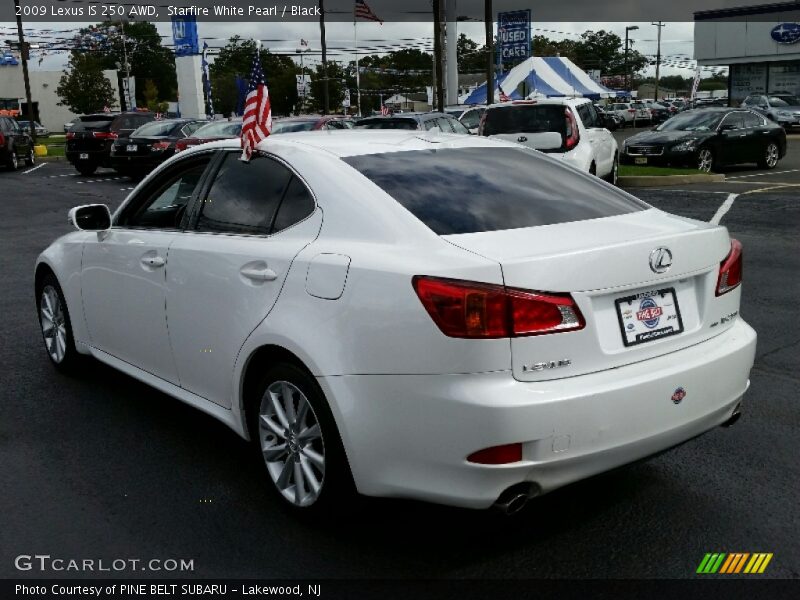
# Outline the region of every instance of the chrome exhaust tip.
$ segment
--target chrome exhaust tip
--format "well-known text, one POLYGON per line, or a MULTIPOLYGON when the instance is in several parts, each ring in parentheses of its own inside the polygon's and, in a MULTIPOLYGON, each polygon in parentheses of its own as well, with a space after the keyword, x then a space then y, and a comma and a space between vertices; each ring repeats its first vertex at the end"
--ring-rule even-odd
POLYGON ((539 488, 535 483, 529 482, 525 482, 510 487, 501 493, 492 507, 509 516, 519 513, 527 504, 528 501, 539 494, 539 488))
POLYGON ((736 423, 741 417, 742 413, 741 406, 742 408, 741 401, 735 408, 730 418, 721 425, 721 426, 726 428, 730 427, 736 423))

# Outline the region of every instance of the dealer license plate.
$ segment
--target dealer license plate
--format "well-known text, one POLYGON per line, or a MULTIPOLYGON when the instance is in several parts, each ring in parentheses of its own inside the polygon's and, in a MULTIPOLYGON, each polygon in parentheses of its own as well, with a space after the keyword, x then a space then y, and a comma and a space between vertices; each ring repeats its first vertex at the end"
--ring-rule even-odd
POLYGON ((648 158, 646 157, 635 157, 635 164, 647 164, 648 160, 648 158))
POLYGON ((82 153, 80 154, 79 155, 79 160, 88 160, 89 158, 89 154, 87 153, 82 153))
POLYGON ((679 334, 684 330, 676 295, 674 288, 666 288, 644 292, 615 300, 624 346, 632 346, 669 336, 679 334))
POLYGON ((129 152, 137 152, 138 148, 139 147, 135 144, 130 144, 126 146, 126 151, 129 152))

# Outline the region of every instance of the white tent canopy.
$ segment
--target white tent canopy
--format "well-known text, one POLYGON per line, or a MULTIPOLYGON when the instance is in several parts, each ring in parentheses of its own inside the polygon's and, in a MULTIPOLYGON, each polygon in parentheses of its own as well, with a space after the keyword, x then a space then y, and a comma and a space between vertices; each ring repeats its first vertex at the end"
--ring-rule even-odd
MULTIPOLYGON (((504 74, 497 76, 495 82, 495 102, 500 100, 501 92, 512 99, 527 99, 539 97, 587 97, 593 99, 616 97, 616 92, 592 80, 589 75, 565 57, 531 57, 504 74), (519 90, 524 89, 524 96, 519 90)), ((458 100, 462 104, 480 104, 486 102, 486 85, 485 83, 458 100)))

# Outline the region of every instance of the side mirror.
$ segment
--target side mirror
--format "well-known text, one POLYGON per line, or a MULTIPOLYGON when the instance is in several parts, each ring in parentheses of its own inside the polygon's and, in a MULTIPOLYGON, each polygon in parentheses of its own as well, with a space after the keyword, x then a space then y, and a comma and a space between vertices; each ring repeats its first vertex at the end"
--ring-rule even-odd
POLYGON ((77 229, 83 231, 103 231, 108 230, 111 226, 111 215, 107 206, 103 204, 90 204, 72 208, 68 214, 68 221, 77 229))

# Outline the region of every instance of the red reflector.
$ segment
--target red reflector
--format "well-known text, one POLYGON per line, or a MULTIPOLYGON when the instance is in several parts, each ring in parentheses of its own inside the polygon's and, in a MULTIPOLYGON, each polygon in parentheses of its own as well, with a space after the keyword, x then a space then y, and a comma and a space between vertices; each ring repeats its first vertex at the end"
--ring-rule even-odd
POLYGON ((477 451, 471 454, 467 458, 468 462, 479 464, 496 465, 518 462, 522 460, 522 443, 514 443, 505 445, 492 447, 477 451))
POLYGON ((93 133, 93 137, 100 139, 117 139, 118 135, 116 132, 111 132, 97 131, 93 133))
POLYGON ((153 150, 164 150, 169 148, 170 144, 170 142, 166 141, 160 141, 158 142, 154 142, 151 146, 153 150))
POLYGON ((423 305, 439 329, 449 337, 486 339, 544 334, 581 329, 586 325, 577 306, 569 295, 542 294, 524 290, 510 289, 505 286, 423 276, 415 276, 412 281, 415 290, 423 305))
POLYGON ((743 271, 743 264, 742 245, 737 239, 731 239, 731 250, 725 260, 721 262, 716 291, 716 296, 722 295, 736 288, 741 284, 743 271))

